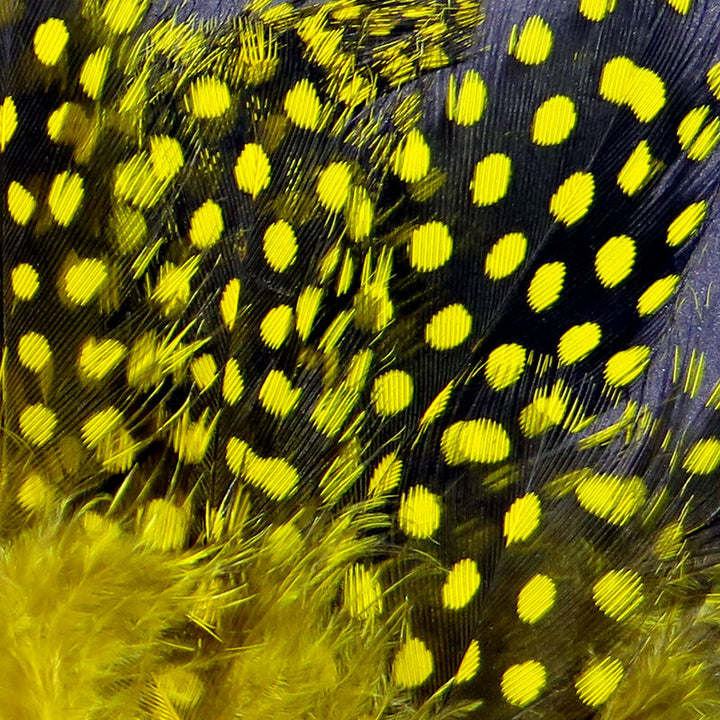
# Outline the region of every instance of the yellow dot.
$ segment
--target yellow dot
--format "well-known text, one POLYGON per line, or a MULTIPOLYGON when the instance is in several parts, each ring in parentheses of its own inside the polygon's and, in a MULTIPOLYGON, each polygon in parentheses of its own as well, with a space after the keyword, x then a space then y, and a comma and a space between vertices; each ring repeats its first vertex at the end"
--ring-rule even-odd
POLYGON ((301 388, 295 388, 285 374, 279 370, 271 370, 266 377, 259 392, 259 400, 264 410, 273 415, 283 418, 290 414, 299 401, 301 393, 301 388))
POLYGON ((42 511, 50 508, 55 498, 54 490, 40 474, 31 474, 23 479, 22 483, 19 489, 17 498, 20 505, 26 510, 31 512, 36 511, 42 511))
POLYGON ((424 178, 430 171, 431 155, 430 149, 423 136, 417 129, 412 129, 401 142, 393 154, 391 161, 392 171, 402 180, 408 182, 416 182, 424 178))
POLYGON ((224 370, 222 386, 222 394, 225 401, 230 405, 235 405, 239 400, 243 392, 244 387, 244 383, 238 362, 235 358, 230 358, 226 363, 224 370))
POLYGON ((694 108, 687 113, 678 126, 677 134, 682 149, 686 151, 689 159, 699 161, 706 159, 715 148, 720 140, 720 119, 713 117, 707 122, 710 111, 708 104, 703 106, 694 108))
POLYGON ((567 139, 576 125, 577 115, 574 102, 568 97, 560 95, 556 95, 543 102, 536 111, 532 122, 532 139, 534 143, 543 146, 560 144, 567 139))
POLYGON ((236 474, 242 474, 247 481, 260 489, 273 500, 282 500, 291 496, 296 492, 300 477, 296 469, 283 458, 277 457, 264 458, 255 454, 246 443, 232 436, 228 441, 226 447, 226 461, 229 469, 236 474))
POLYGON ((102 18, 112 32, 119 34, 127 33, 139 25, 144 16, 148 6, 148 0, 107 0, 103 9, 102 18))
POLYGON ((446 107, 448 118, 461 126, 472 126, 481 119, 487 103, 487 87, 479 74, 474 70, 468 70, 463 77, 457 97, 455 95, 455 87, 454 82, 448 84, 448 99, 446 107))
MULTIPOLYGON (((342 260, 342 264, 336 278, 335 291, 338 296, 344 295, 349 291, 355 276, 355 259, 350 248, 345 248, 345 253, 342 260)), ((369 290, 366 284, 354 297, 353 302, 357 301, 361 302, 358 297, 369 290)), ((321 275, 324 275, 324 269, 321 269, 321 275)), ((338 245, 338 251, 340 250, 338 245)))
POLYGON ((591 707, 598 707, 607 701, 616 689, 622 679, 624 672, 623 664, 617 659, 607 657, 601 660, 595 658, 583 671, 575 681, 575 688, 579 698, 582 702, 591 707))
POLYGON ((643 599, 643 586, 641 577, 637 572, 630 570, 613 570, 604 574, 593 586, 593 599, 598 608, 610 618, 621 621, 627 618, 632 612, 638 608, 643 599))
POLYGON ((549 58, 553 45, 553 35, 552 30, 548 24, 542 17, 536 15, 529 18, 518 35, 515 27, 510 44, 510 53, 523 64, 530 65, 540 64, 549 58))
POLYGON ((324 168, 319 177, 316 190, 321 205, 330 212, 337 213, 341 211, 345 205, 350 191, 352 176, 348 162, 333 162, 324 168))
POLYGON ((171 436, 171 444, 181 462, 198 465, 206 455, 214 431, 215 421, 207 423, 209 409, 206 409, 200 417, 194 421, 190 420, 187 414, 183 415, 180 423, 174 426, 171 436))
POLYGON ((372 230, 375 218, 375 208, 372 200, 366 189, 362 187, 355 187, 350 190, 348 201, 345 206, 345 220, 348 233, 351 239, 357 242, 362 240, 369 236, 372 230))
POLYGON ((679 275, 670 275, 656 281, 643 292, 640 296, 637 303, 637 309, 638 313, 641 317, 650 315, 656 312, 666 303, 676 290, 680 279, 679 275))
POLYGON ((610 102, 621 105, 628 104, 637 66, 628 57, 618 56, 608 61, 604 66, 601 75, 599 87, 600 95, 610 102))
POLYGON ((505 513, 503 521, 503 530, 506 546, 529 539, 539 526, 542 512, 538 496, 534 493, 530 493, 515 500, 505 513))
POLYGON ((550 390, 544 389, 539 389, 534 392, 532 401, 520 413, 519 420, 522 433, 527 437, 535 437, 560 424, 565 417, 570 396, 569 391, 559 380, 550 390))
POLYGON ((18 356, 22 365, 33 372, 39 372, 47 366, 51 358, 52 353, 48 342, 45 336, 35 332, 29 332, 20 337, 18 344, 18 356))
POLYGON ((441 452, 446 463, 453 466, 468 462, 493 463, 506 459, 511 452, 511 443, 508 433, 500 423, 486 418, 476 420, 455 422, 444 430, 441 440, 441 452))
POLYGON ((320 122, 321 103, 314 85, 306 78, 296 83, 285 95, 284 106, 285 113, 290 121, 301 128, 309 130, 316 130, 320 122))
POLYGON ((66 270, 64 277, 64 292, 71 303, 79 305, 87 305, 97 296, 108 278, 108 270, 106 265, 102 260, 89 258, 77 261, 66 270))
POLYGON ((110 233, 119 251, 123 254, 135 253, 143 244, 147 236, 148 229, 146 221, 142 212, 123 205, 116 205, 111 220, 111 226, 110 233))
POLYGON ((293 329, 294 325, 294 314, 292 308, 287 305, 281 305, 269 310, 261 322, 260 329, 260 334, 264 344, 273 349, 277 349, 286 341, 293 329))
POLYGON ((252 452, 246 443, 236 438, 232 437, 228 441, 226 447, 226 459, 228 467, 233 473, 238 474, 243 471, 246 464, 246 459, 251 456, 252 452))
POLYGON ((641 140, 629 157, 618 174, 617 179, 617 184, 625 194, 632 196, 642 189, 657 171, 662 167, 662 163, 654 159, 650 151, 649 145, 646 140, 641 140))
POLYGON ((594 199, 595 185, 593 175, 585 172, 577 172, 567 178, 559 187, 550 200, 550 211, 557 221, 569 226, 581 220, 587 213, 594 199))
POLYGON ((84 182, 80 175, 66 171, 55 176, 51 185, 48 197, 48 205, 53 217, 58 224, 64 227, 70 226, 84 197, 84 182))
POLYGON ((637 66, 632 60, 623 56, 618 56, 608 61, 604 66, 600 76, 599 93, 604 99, 614 104, 621 105, 627 105, 641 122, 648 122, 654 119, 666 103, 666 90, 662 78, 650 69, 637 66))
POLYGON ((705 160, 716 148, 720 140, 720 118, 715 117, 700 131, 688 151, 688 157, 690 160, 699 161, 705 160))
POLYGON ((225 114, 230 107, 231 99, 229 87, 222 81, 209 75, 195 79, 190 88, 185 102, 187 110, 195 117, 201 119, 218 118, 225 114))
POLYGON ((320 308, 323 296, 323 289, 318 287, 310 286, 306 286, 300 293, 296 305, 296 329, 299 337, 303 341, 307 339, 311 331, 318 312, 320 308))
POLYGON ((198 256, 192 256, 183 265, 179 266, 169 262, 163 264, 158 275, 156 286, 151 295, 151 299, 159 303, 162 307, 163 314, 169 316, 179 313, 186 307, 191 295, 191 282, 198 267, 198 256))
MULTIPOLYGON (((316 429, 328 437, 334 437, 345 427, 347 418, 352 410, 357 399, 357 395, 342 385, 324 391, 317 399, 311 415, 311 420, 316 429)), ((373 488, 373 481, 371 477, 371 495, 373 488)))
POLYGON ((101 380, 109 374, 127 354, 127 348, 121 343, 112 339, 106 339, 99 342, 93 337, 89 337, 81 347, 78 364, 81 376, 85 379, 93 381, 101 380))
POLYGON ((411 537, 421 539, 431 538, 440 525, 441 514, 442 510, 440 498, 421 485, 417 485, 410 488, 408 492, 402 495, 398 512, 398 524, 402 532, 411 537))
POLYGON ((92 99, 97 99, 102 92, 106 79, 111 55, 109 47, 103 46, 86 58, 81 69, 79 79, 84 92, 92 99))
POLYGON ((566 270, 565 265, 560 262, 554 262, 541 265, 536 271, 528 287, 527 296, 529 306, 535 312, 541 312, 552 306, 558 299, 563 289, 566 270))
POLYGON ((7 96, 0 105, 0 153, 4 151, 12 138, 17 127, 17 112, 13 97, 7 96))
POLYGON ((409 406, 412 401, 414 390, 413 378, 406 372, 398 370, 390 370, 375 379, 372 387, 371 400, 375 410, 379 415, 388 416, 400 412, 409 406))
POLYGON ((356 618, 367 618, 381 613, 383 608, 383 595, 381 586, 376 577, 366 568, 360 564, 356 563, 346 572, 344 580, 344 604, 350 615, 356 618))
POLYGON ((478 206, 487 206, 495 204, 507 195, 512 172, 512 161, 507 155, 500 153, 493 153, 485 157, 476 164, 470 187, 473 203, 478 206))
POLYGON ((432 348, 436 350, 445 350, 455 348, 464 342, 470 334, 472 326, 472 317, 462 304, 453 304, 442 309, 432 317, 425 327, 425 342, 432 348))
POLYGON ((83 142, 88 131, 89 120, 81 105, 77 103, 65 102, 50 114, 47 121, 47 132, 50 139, 57 143, 76 144, 83 142))
POLYGON ((503 344, 494 349, 488 356, 484 370, 487 383, 494 390, 500 390, 517 382, 525 368, 527 354, 525 348, 517 344, 503 344))
POLYGON ((414 688, 423 684, 432 674, 434 667, 434 659, 432 653, 419 638, 410 638, 404 642, 394 658, 392 674, 394 683, 401 688, 414 688))
POLYGON ((679 14, 684 15, 688 13, 691 9, 693 0, 665 0, 669 6, 673 9, 679 14))
POLYGON ((671 222, 668 228, 666 242, 671 247, 675 247, 681 244, 697 232, 700 226, 704 221, 707 215, 707 201, 699 201, 688 206, 671 222))
POLYGON ((477 640, 472 640, 464 654, 454 678, 456 683, 466 682, 475 677, 480 666, 480 648, 477 640))
POLYGON ((611 288, 619 284, 629 275, 633 268, 636 255, 636 248, 635 243, 631 237, 624 235, 611 237, 598 251, 595 258, 595 271, 599 280, 604 287, 611 288))
POLYGON ((46 66, 53 66, 58 63, 65 49, 69 39, 69 34, 66 26, 62 19, 55 18, 51 18, 46 21, 37 27, 33 40, 34 53, 39 61, 46 66))
POLYGON ((523 586, 518 595, 517 602, 517 614, 521 621, 530 624, 534 624, 544 617, 553 608, 556 597, 556 584, 551 578, 543 574, 536 574, 523 586))
POLYGON ((199 249, 203 250, 211 247, 217 243, 221 236, 224 229, 224 224, 222 210, 218 204, 211 200, 208 200, 193 212, 190 220, 189 237, 192 244, 199 249))
POLYGON ((158 179, 168 181, 172 179, 180 170, 184 164, 184 156, 182 147, 178 140, 172 137, 165 135, 155 135, 150 138, 150 160, 154 174, 158 179))
POLYGON ((501 691, 507 702, 514 706, 525 707, 538 698, 545 687, 547 680, 545 667, 538 661, 531 660, 523 663, 510 666, 503 674, 501 682, 501 691))
POLYGON ((16 223, 23 226, 28 224, 35 210, 37 203, 34 195, 18 182, 13 181, 8 185, 7 203, 8 210, 11 216, 16 223))
POLYGON ((687 454, 683 462, 683 467, 688 473, 695 474, 708 474, 715 471, 720 463, 720 439, 713 437, 699 440, 693 445, 687 454))
POLYGON ((142 538, 143 543, 157 550, 164 552, 181 549, 185 545, 190 523, 189 514, 187 510, 177 506, 172 501, 161 499, 154 499, 148 504, 143 517, 142 538))
POLYGON ((617 0, 580 0, 579 5, 579 11, 582 16, 591 21, 598 22, 604 19, 607 15, 615 10, 617 4, 617 0))
POLYGON ((32 444, 36 446, 41 446, 47 444, 53 436, 57 425, 57 419, 53 411, 45 405, 40 403, 28 406, 20 413, 19 420, 20 431, 25 438, 32 444))
POLYGON ((217 365, 212 355, 208 353, 204 353, 194 357, 190 364, 190 373, 193 380, 202 393, 212 385, 217 377, 218 370, 217 365))
MULTIPOLYGON (((167 371, 158 367, 157 360, 164 357, 165 351, 159 343, 155 332, 147 332, 140 335, 133 342, 127 364, 127 379, 129 387, 136 389, 147 390, 164 377, 167 371)), ((186 357, 181 356, 169 365, 174 370, 179 370, 183 367, 186 357)), ((181 352, 185 349, 181 347, 181 352)))
POLYGON ((275 527, 266 537, 264 547, 269 550, 273 564, 284 565, 295 560, 298 551, 302 549, 305 542, 305 540, 292 519, 275 527))
MULTIPOLYGON (((114 192, 117 198, 127 203, 143 209, 151 207, 157 203, 167 187, 168 183, 158 176, 147 153, 141 153, 135 155, 128 160, 119 164, 116 168, 115 173, 114 192)), ((155 163, 160 167, 163 158, 156 154, 155 163)))
POLYGON ((501 237, 491 248, 485 260, 484 272, 491 280, 499 280, 512 274, 522 263, 526 255, 528 244, 526 236, 518 232, 512 232, 501 237))
POLYGON ((567 330, 561 337, 558 344, 558 354, 561 365, 570 365, 580 361, 587 357, 599 344, 601 340, 602 334, 600 326, 596 323, 589 322, 574 326, 567 330))
MULTIPOLYGON (((336 293, 338 297, 348 293, 356 276, 356 261, 352 252, 349 248, 346 248, 339 271, 336 277, 336 293)), ((365 286, 364 291, 366 292, 369 287, 365 286)), ((321 275, 323 274, 323 270, 321 270, 321 275)), ((355 298, 359 297, 356 294, 355 298)))
POLYGON ((682 522, 672 522, 661 529, 653 546, 653 552, 659 559, 664 561, 677 559, 684 547, 686 533, 682 522))
POLYGON ((703 106, 697 107, 692 109, 686 114, 678 125, 677 134, 679 142, 684 151, 689 149, 700 132, 710 112, 710 108, 707 104, 703 106))
POLYGON ((110 406, 91 415, 83 424, 81 428, 81 436, 84 443, 89 447, 93 449, 98 447, 106 437, 122 424, 123 420, 122 414, 117 408, 110 406))
POLYGON ((641 477, 633 476, 626 478, 614 475, 597 473, 586 473, 578 483, 575 489, 575 494, 580 505, 588 512, 612 524, 621 526, 625 524, 641 509, 647 494, 644 482, 641 477))
POLYGON ((228 282, 223 290, 219 304, 221 317, 226 328, 231 332, 234 328, 238 313, 241 284, 239 278, 233 278, 228 282))
POLYGON ((21 263, 14 267, 11 273, 11 283, 14 295, 19 300, 25 301, 32 299, 35 295, 39 287, 39 277, 37 272, 32 265, 25 263, 21 263))
POLYGON ((392 452, 385 455, 377 464, 374 469, 370 478, 368 494, 372 497, 389 493, 397 487, 401 482, 403 470, 403 465, 402 460, 398 459, 397 453, 392 452))
POLYGON ((278 220, 266 229, 263 239, 263 251, 266 262, 275 272, 283 272, 294 264, 298 248, 295 233, 291 225, 283 220, 278 220))
POLYGON ((450 610, 458 610, 468 605, 475 595, 480 587, 481 578, 476 562, 469 558, 464 558, 454 564, 447 576, 442 589, 442 599, 443 607, 450 610))
POLYGON ((408 246, 408 256, 410 264, 417 270, 423 272, 435 270, 445 264, 452 256, 453 241, 448 229, 444 223, 437 221, 432 221, 415 228, 412 233, 408 246))
POLYGON ((651 349, 646 346, 634 346, 625 350, 616 353, 608 359, 605 366, 604 375, 605 382, 612 387, 623 387, 637 379, 646 369, 650 361, 651 349))
POLYGON ((717 63, 708 70, 706 79, 709 89, 716 99, 720 100, 720 63, 717 63))
POLYGON ((251 195, 252 198, 256 198, 260 192, 268 187, 270 183, 271 169, 270 162, 262 146, 256 143, 248 143, 243 148, 235 164, 234 175, 239 189, 251 195))
POLYGON ((365 386, 374 357, 373 353, 370 349, 366 348, 354 354, 350 360, 346 373, 346 379, 347 387, 353 392, 360 392, 365 386))
POLYGON ((297 470, 283 458, 279 457, 262 458, 249 453, 245 461, 244 476, 247 481, 263 490, 271 499, 282 500, 291 496, 296 492, 300 479, 297 470))
MULTIPOLYGON (((387 327, 394 318, 394 307, 390 299, 389 292, 387 285, 376 282, 363 285, 358 289, 353 299, 354 315, 353 319, 357 328, 367 333, 377 333, 387 327)), ((326 336, 334 346, 344 331, 349 320, 341 313, 330 327, 326 336)))
POLYGON ((420 419, 419 424, 421 430, 425 430, 430 425, 443 415, 450 399, 455 385, 454 381, 451 381, 431 400, 420 419))

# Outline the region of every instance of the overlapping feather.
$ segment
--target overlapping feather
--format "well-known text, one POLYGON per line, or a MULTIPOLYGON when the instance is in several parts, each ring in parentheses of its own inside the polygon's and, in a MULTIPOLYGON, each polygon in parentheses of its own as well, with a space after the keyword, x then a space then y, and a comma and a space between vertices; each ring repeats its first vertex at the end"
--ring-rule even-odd
POLYGON ((3 316, 1 514, 2 535, 0 713, 14 720, 29 717, 278 718, 713 718, 720 712, 717 673, 717 397, 703 381, 708 338, 687 333, 689 300, 697 299, 704 323, 714 316, 713 284, 698 281, 698 264, 716 252, 718 3, 714 2, 420 2, 253 3, 218 13, 186 5, 187 21, 139 0, 64 2, 6 0, 0 8, 3 316), (573 104, 572 128, 562 131, 563 102, 538 130, 537 107, 558 94, 573 104), (638 146, 653 158, 641 174, 626 165, 638 146), (587 323, 599 326, 601 342, 588 344, 587 323), (496 244, 509 234, 517 259, 496 244), (580 174, 569 198, 563 182, 580 174), (696 205, 694 220, 675 218, 696 205), (607 241, 628 236, 603 254, 607 241))

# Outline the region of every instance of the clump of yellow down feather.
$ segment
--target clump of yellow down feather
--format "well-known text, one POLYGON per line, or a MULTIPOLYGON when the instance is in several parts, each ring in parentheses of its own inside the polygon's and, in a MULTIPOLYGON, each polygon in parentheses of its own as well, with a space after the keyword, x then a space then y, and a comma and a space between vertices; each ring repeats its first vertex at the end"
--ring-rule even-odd
POLYGON ((677 0, 400 1, 250 2, 213 21, 159 12, 149 0, 0 0, 0 177, 3 280, 0 491, 0 715, 7 720, 305 718, 361 720, 510 719, 687 720, 719 717, 720 574, 717 568, 718 391, 706 388, 703 347, 681 356, 662 342, 681 312, 683 281, 692 253, 710 245, 718 167, 720 67, 708 46, 720 37, 716 5, 677 0))

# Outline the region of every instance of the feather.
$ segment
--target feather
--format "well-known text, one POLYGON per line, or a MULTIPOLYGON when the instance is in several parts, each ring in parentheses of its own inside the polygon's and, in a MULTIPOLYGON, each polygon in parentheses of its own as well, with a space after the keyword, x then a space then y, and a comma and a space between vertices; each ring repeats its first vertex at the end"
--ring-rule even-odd
POLYGON ((307 718, 670 719, 720 716, 717 658, 719 402, 712 267, 716 254, 720 77, 720 5, 714 0, 452 0, 412 0, 156 4, 147 0, 0 0, 0 160, 3 300, 0 622, 0 716, 11 718, 307 718))

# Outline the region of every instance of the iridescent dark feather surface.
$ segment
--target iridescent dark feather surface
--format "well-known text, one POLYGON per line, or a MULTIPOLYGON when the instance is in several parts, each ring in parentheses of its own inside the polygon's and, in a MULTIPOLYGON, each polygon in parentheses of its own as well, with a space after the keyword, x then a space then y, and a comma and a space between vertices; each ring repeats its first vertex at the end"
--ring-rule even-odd
POLYGON ((428 718, 666 720, 720 717, 718 572, 720 441, 720 365, 716 348, 720 115, 720 5, 714 0, 362 1, 151 4, 146 0, 0 0, 0 158, 3 310, 0 607, 0 716, 4 718, 428 718))

